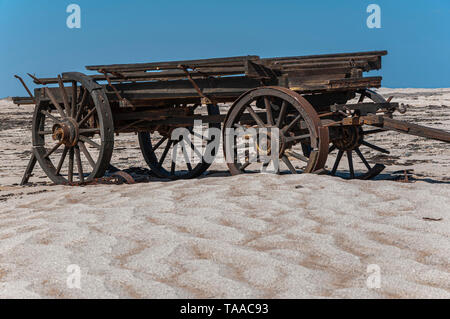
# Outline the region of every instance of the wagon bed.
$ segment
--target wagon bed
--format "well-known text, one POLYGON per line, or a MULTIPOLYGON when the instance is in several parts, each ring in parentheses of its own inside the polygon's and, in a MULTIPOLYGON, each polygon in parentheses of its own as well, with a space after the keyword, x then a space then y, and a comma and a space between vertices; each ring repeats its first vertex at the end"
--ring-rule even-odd
MULTIPOLYGON (((381 69, 381 57, 387 54, 387 50, 366 52, 331 54, 274 58, 261 58, 257 56, 242 56, 238 57, 146 63, 101 65, 87 66, 87 70, 100 73, 88 76, 93 80, 104 84, 110 99, 116 100, 117 96, 112 88, 104 82, 109 81, 114 84, 117 90, 125 92, 121 97, 129 101, 148 101, 165 99, 192 100, 199 99, 199 93, 187 78, 188 74, 191 79, 195 80, 204 95, 211 95, 221 102, 231 102, 250 88, 269 84, 282 86, 301 93, 317 93, 380 87, 382 78, 378 76, 372 77, 363 77, 363 72, 381 69)), ((34 78, 34 83, 43 85, 58 84, 58 78, 34 78)), ((26 104, 34 104, 30 98, 15 98, 15 103, 26 104)), ((63 77, 63 81, 68 82, 72 80, 63 77)))

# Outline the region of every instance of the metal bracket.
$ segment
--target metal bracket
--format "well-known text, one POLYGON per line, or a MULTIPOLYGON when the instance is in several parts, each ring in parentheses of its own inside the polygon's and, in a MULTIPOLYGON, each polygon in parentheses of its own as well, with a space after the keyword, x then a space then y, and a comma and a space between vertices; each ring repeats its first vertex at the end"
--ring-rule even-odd
POLYGON ((22 84, 27 92, 34 103, 35 105, 36 103, 36 101, 33 95, 27 86, 24 81, 20 76, 16 75, 13 76, 18 79, 22 84))
POLYGON ((384 103, 368 103, 346 104, 335 104, 330 107, 331 112, 344 111, 355 110, 359 111, 359 114, 365 116, 363 115, 374 114, 381 110, 387 110, 389 111, 397 109, 400 105, 397 103, 393 103, 388 102, 384 103))
POLYGON ((201 103, 204 104, 216 104, 211 98, 204 94, 193 78, 188 70, 188 66, 182 65, 177 66, 184 71, 189 81, 190 81, 194 88, 200 96, 201 98, 201 103))
MULTIPOLYGON (((122 97, 119 92, 113 85, 109 76, 108 77, 108 73, 112 73, 110 74, 115 75, 114 73, 103 69, 101 69, 97 71, 103 74, 104 74, 106 81, 107 79, 108 85, 108 86, 112 88, 119 101, 121 107, 130 107, 134 108, 134 106, 130 101, 125 98, 122 97)), ((118 75, 117 73, 116 77, 118 75)))

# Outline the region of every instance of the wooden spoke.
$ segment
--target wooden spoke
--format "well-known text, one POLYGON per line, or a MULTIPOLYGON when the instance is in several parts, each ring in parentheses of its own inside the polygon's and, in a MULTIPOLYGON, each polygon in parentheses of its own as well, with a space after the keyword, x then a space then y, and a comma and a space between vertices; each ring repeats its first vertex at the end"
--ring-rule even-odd
POLYGON ((96 110, 95 107, 93 109, 89 110, 88 114, 77 124, 81 127, 89 118, 90 118, 95 111, 96 110))
POLYGON ((43 131, 38 131, 38 134, 41 135, 50 135, 54 133, 50 130, 45 130, 43 131))
POLYGON ((49 150, 44 156, 44 158, 47 158, 54 152, 62 145, 62 142, 57 143, 51 150, 49 150))
POLYGON ((263 162, 262 167, 262 172, 267 172, 267 168, 269 165, 271 161, 271 159, 270 157, 267 161, 263 162))
POLYGON ((77 83, 76 81, 72 81, 72 98, 71 113, 71 117, 73 117, 75 116, 77 101, 77 83))
POLYGON ((100 147, 102 146, 97 143, 93 141, 87 137, 82 135, 80 135, 78 139, 85 143, 86 143, 98 149, 102 148, 100 147))
POLYGON ((53 94, 49 88, 45 88, 45 90, 55 108, 56 108, 61 117, 64 118, 66 117, 66 115, 64 111, 59 104, 53 94))
POLYGON ((286 155, 283 155, 281 159, 282 159, 282 160, 291 172, 291 173, 296 174, 297 174, 297 172, 295 168, 290 161, 286 155))
POLYGON ((80 134, 88 134, 92 133, 96 134, 95 133, 99 134, 101 133, 99 128, 80 128, 79 131, 80 134))
POLYGON ((347 152, 347 157, 349 166, 350 174, 350 178, 354 179, 353 178, 355 177, 354 170, 352 155, 352 151, 350 150, 348 151, 347 152))
POLYGON ((339 151, 335 161, 333 168, 331 172, 331 176, 332 175, 334 176, 336 172, 339 165, 341 159, 343 155, 344 151, 340 150, 339 151))
POLYGON ((78 94, 76 102, 76 104, 80 104, 85 94, 85 91, 88 91, 82 86, 80 86, 80 94, 78 94))
POLYGON ((277 120, 276 126, 280 128, 281 128, 282 124, 283 125, 285 118, 288 104, 287 101, 283 100, 281 108, 278 119, 277 120))
POLYGON ((290 150, 288 151, 286 151, 286 155, 290 156, 307 163, 309 160, 309 158, 303 155, 290 150))
POLYGON ((272 107, 268 97, 266 96, 264 96, 264 100, 267 116, 267 124, 271 126, 274 125, 272 110, 272 107))
POLYGON ((71 184, 73 182, 73 178, 74 154, 74 149, 72 148, 70 148, 69 153, 69 160, 68 175, 68 179, 71 184))
POLYGON ((200 138, 200 139, 204 140, 208 142, 212 140, 206 136, 203 135, 197 132, 193 131, 191 133, 195 136, 200 138))
POLYGON ((329 149, 328 153, 329 153, 333 152, 336 148, 337 147, 333 144, 329 149))
POLYGON ((58 82, 61 93, 62 98, 63 96, 63 101, 65 108, 66 115, 69 116, 72 114, 71 109, 68 98, 67 93, 64 86, 62 79, 60 75, 58 75, 58 82))
POLYGON ((175 174, 176 166, 176 160, 172 159, 171 166, 171 172, 170 170, 171 175, 174 175, 175 174))
POLYGON ((168 141, 161 157, 158 163, 158 166, 161 167, 167 155, 168 151, 169 151, 171 146, 173 142, 170 140, 168 140, 168 141))
MULTIPOLYGON (((190 161, 188 153, 186 151, 186 145, 183 140, 183 142, 181 142, 181 151, 183 152, 184 160, 189 171, 192 171, 191 161, 190 161)), ((191 144, 192 146, 192 143, 191 144)))
POLYGON ((65 146, 62 154, 58 164, 57 166, 56 173, 57 175, 60 174, 61 169, 65 159, 68 151, 70 149, 66 146, 65 146))
POLYGON ((78 146, 76 146, 74 147, 76 160, 77 164, 78 172, 80 182, 83 183, 84 181, 84 176, 81 159, 80 152, 80 150, 78 146))
POLYGON ((362 145, 364 145, 368 147, 378 151, 386 154, 390 154, 391 153, 387 150, 377 146, 365 141, 362 141, 362 145))
POLYGON ((355 151, 368 170, 371 170, 371 167, 359 149, 360 148, 356 148, 355 151))
POLYGON ((81 113, 86 103, 86 101, 88 97, 88 90, 86 89, 84 89, 82 98, 78 109, 77 112, 76 117, 75 115, 75 120, 78 121, 81 115, 81 113))
POLYGON ((253 109, 249 104, 247 107, 247 108, 250 114, 257 124, 261 127, 265 127, 265 125, 261 118, 259 116, 253 109))
POLYGON ((95 168, 95 162, 88 151, 84 143, 80 141, 79 140, 78 145, 79 147, 88 161, 92 168, 95 168))
POLYGON ((61 120, 58 119, 52 115, 46 110, 42 110, 41 113, 46 116, 51 120, 56 123, 59 124, 61 123, 61 120))
POLYGON ((156 151, 159 147, 167 138, 168 137, 162 137, 155 145, 152 149, 154 150, 152 151, 156 151))
POLYGON ((251 164, 248 159, 245 163, 240 166, 241 171, 242 170, 244 170, 251 164))
MULTIPOLYGON (((192 167, 190 163, 190 160, 185 147, 185 143, 183 142, 182 141, 182 146, 181 144, 183 154, 186 164, 187 167, 189 171, 192 171, 192 167)), ((190 143, 191 145, 193 144, 191 143, 190 143)))
POLYGON ((362 93, 360 95, 359 101, 358 99, 358 103, 362 103, 364 101, 365 95, 366 94, 362 93))
POLYGON ((310 134, 304 134, 304 135, 288 137, 284 140, 287 142, 291 142, 294 141, 301 140, 305 139, 310 138, 310 134))
POLYGON ((171 175, 174 175, 175 173, 176 167, 177 153, 178 145, 180 145, 176 142, 174 143, 173 144, 172 154, 171 165, 171 175))
POLYGON ((283 133, 285 134, 291 130, 297 122, 301 119, 301 115, 300 114, 286 126, 282 128, 283 133))
POLYGON ((199 150, 197 149, 190 139, 189 138, 187 142, 191 145, 190 146, 191 148, 200 159, 203 157, 199 150))

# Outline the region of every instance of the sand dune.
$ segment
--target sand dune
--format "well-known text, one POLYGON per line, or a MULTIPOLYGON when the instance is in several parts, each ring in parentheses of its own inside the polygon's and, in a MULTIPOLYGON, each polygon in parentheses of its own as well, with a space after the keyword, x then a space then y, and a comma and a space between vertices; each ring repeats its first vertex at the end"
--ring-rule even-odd
MULTIPOLYGON (((450 298, 450 151, 446 144, 387 132, 377 141, 392 150, 392 165, 378 181, 349 181, 328 176, 255 174, 231 177, 226 174, 223 164, 212 166, 214 173, 198 179, 172 182, 154 182, 132 185, 103 185, 79 187, 49 186, 41 171, 37 170, 34 179, 42 184, 32 187, 16 186, 27 163, 31 112, 24 107, 18 108, 8 101, 0 101, 0 113, 0 297, 37 298, 125 298, 302 298, 306 297, 351 298, 450 298), (416 182, 402 183, 388 180, 391 171, 414 167, 416 182), (81 289, 68 288, 68 265, 78 265, 81 270, 81 289), (368 265, 377 265, 380 270, 380 288, 367 288, 368 265)), ((417 105, 401 118, 450 130, 450 89, 380 89, 385 96, 394 95, 396 101, 417 105)), ((119 167, 144 166, 134 135, 121 135, 115 145, 120 149, 127 144, 127 149, 116 152, 113 161, 119 167)))

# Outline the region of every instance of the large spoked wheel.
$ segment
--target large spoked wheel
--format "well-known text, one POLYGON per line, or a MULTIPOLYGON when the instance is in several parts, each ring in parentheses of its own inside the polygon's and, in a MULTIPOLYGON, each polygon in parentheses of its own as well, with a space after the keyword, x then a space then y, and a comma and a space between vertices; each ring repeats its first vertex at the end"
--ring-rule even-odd
MULTIPOLYGON (((344 154, 347 158, 346 171, 340 171, 339 175, 348 179, 370 179, 375 177, 381 173, 385 167, 383 164, 375 163, 371 163, 366 158, 360 148, 364 146, 380 153, 389 154, 388 150, 375 145, 366 139, 372 134, 378 133, 382 130, 377 129, 369 130, 365 130, 360 126, 344 126, 340 127, 331 128, 330 133, 332 137, 329 153, 338 151, 330 174, 335 176, 340 165, 344 154), (360 169, 355 170, 354 162, 354 158, 362 164, 360 169)), ((380 95, 373 91, 367 89, 360 92, 358 102, 362 103, 366 97, 376 103, 386 103, 386 100, 380 95)))
MULTIPOLYGON (((161 178, 166 178, 174 180, 179 179, 189 179, 197 177, 204 173, 212 163, 216 155, 220 141, 220 123, 205 124, 201 127, 188 127, 184 128, 170 127, 171 126, 158 128, 158 133, 140 132, 138 135, 141 151, 146 162, 154 174, 161 178)), ((218 105, 211 104, 207 106, 208 115, 220 115, 218 105)))
POLYGON ((71 73, 64 73, 63 78, 59 77, 59 88, 44 88, 34 112, 32 134, 34 153, 40 165, 49 178, 56 184, 74 184, 86 182, 98 177, 103 176, 109 164, 112 155, 114 142, 114 133, 112 113, 106 96, 102 87, 83 74, 75 72, 71 73))
POLYGON ((234 104, 230 110, 225 121, 223 132, 224 136, 224 152, 229 170, 233 175, 251 172, 264 172, 269 171, 277 173, 310 173, 323 168, 327 157, 328 145, 328 130, 321 125, 319 117, 310 103, 297 93, 288 89, 280 87, 264 87, 249 91, 240 97, 234 104))

